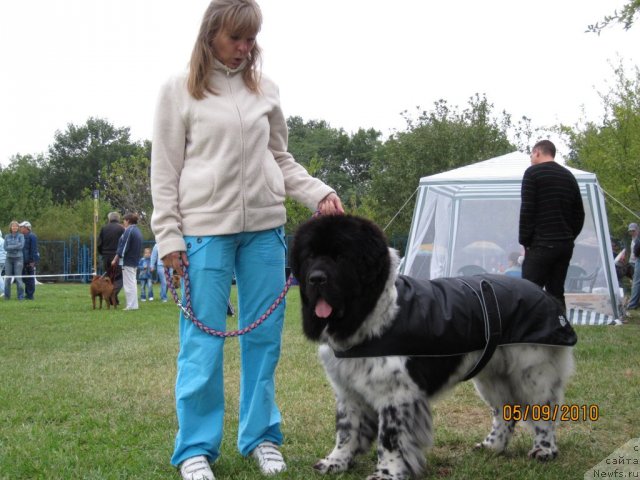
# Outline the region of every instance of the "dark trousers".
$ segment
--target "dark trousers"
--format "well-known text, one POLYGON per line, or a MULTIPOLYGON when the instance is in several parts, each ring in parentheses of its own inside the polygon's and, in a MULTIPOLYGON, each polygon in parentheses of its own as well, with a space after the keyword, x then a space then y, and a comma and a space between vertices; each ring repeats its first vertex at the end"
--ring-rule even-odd
POLYGON ((105 254, 102 256, 103 260, 103 268, 108 277, 110 278, 114 286, 116 305, 119 304, 118 293, 122 288, 123 284, 122 269, 119 265, 113 266, 110 264, 115 256, 115 252, 114 254, 105 254))
POLYGON ((35 266, 27 264, 25 264, 23 268, 23 280, 25 287, 25 298, 31 300, 34 298, 35 288, 35 276, 34 278, 35 270, 35 266))
POLYGON ((535 283, 542 287, 551 295, 557 298, 566 309, 566 305, 564 295, 564 285, 574 246, 573 242, 550 242, 543 244, 539 244, 526 248, 524 260, 522 266, 522 277, 535 283))

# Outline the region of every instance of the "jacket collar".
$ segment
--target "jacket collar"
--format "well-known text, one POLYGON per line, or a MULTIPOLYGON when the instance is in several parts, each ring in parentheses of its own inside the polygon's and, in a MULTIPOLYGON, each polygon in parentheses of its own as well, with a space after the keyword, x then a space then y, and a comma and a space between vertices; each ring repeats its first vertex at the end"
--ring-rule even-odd
POLYGON ((229 68, 217 59, 214 59, 213 67, 214 71, 219 71, 227 75, 232 75, 243 71, 246 66, 247 62, 246 60, 241 63, 237 68, 233 69, 229 68))

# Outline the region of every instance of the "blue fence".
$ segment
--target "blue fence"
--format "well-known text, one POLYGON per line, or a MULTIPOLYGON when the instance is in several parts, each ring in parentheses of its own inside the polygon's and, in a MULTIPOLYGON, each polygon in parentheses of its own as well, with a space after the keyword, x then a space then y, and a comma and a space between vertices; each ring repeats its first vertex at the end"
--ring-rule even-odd
MULTIPOLYGON (((40 259, 37 269, 38 279, 43 282, 79 282, 86 283, 90 282, 93 275, 93 260, 94 244, 92 240, 88 243, 82 242, 79 236, 72 236, 67 241, 59 240, 52 241, 46 240, 40 240, 38 244, 40 259)), ((100 256, 98 254, 97 265, 97 275, 104 273, 100 256)), ((143 244, 143 248, 148 247, 152 248, 155 242, 146 240, 143 244)))
MULTIPOLYGON (((90 283, 93 273, 93 254, 94 250, 93 239, 88 243, 82 242, 80 236, 72 236, 67 241, 57 240, 53 241, 39 240, 40 261, 37 271, 40 282, 75 282, 90 283)), ((407 237, 395 237, 390 239, 390 245, 399 250, 401 255, 404 255, 407 237)), ((99 255, 97 261, 97 274, 101 276, 103 272, 101 259, 99 255)), ((143 248, 152 248, 156 242, 153 241, 143 241, 143 248)), ((287 234, 286 241, 289 250, 293 236, 287 234)), ((287 271, 289 271, 288 258, 287 259, 287 271)))

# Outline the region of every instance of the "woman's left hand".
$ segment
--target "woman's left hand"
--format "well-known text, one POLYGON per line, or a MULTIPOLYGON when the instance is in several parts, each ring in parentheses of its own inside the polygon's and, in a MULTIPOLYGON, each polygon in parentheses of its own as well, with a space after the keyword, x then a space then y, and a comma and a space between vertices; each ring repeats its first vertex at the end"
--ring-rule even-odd
POLYGON ((318 208, 319 212, 323 215, 327 215, 344 214, 344 210, 341 202, 338 196, 334 193, 330 193, 330 194, 323 198, 318 204, 318 208))

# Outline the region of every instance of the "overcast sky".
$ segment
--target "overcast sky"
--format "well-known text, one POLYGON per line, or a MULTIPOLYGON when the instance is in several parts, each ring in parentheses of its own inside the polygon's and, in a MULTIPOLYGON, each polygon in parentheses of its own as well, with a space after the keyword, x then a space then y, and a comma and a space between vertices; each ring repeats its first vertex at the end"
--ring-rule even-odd
MULTIPOLYGON (((387 134, 406 125, 400 114, 403 110, 430 109, 439 98, 462 108, 474 93, 486 94, 498 111, 505 110, 516 119, 526 114, 536 126, 576 122, 585 117, 597 121, 603 109, 598 92, 607 92, 612 84, 612 65, 640 63, 640 24, 625 32, 620 26, 609 28, 600 35, 585 33, 586 27, 623 6, 625 0, 461 0, 455 1, 409 0, 261 0, 264 24, 258 39, 264 51, 264 72, 279 84, 284 114, 329 121, 330 126, 352 132, 371 126, 387 134)), ((158 87, 167 76, 186 67, 207 0, 24 0, 0 2, 0 163, 7 164, 11 155, 46 153, 56 130, 65 131, 69 123, 83 125, 90 116, 104 118, 118 127, 131 127, 132 140, 150 139, 154 105, 158 87)))

